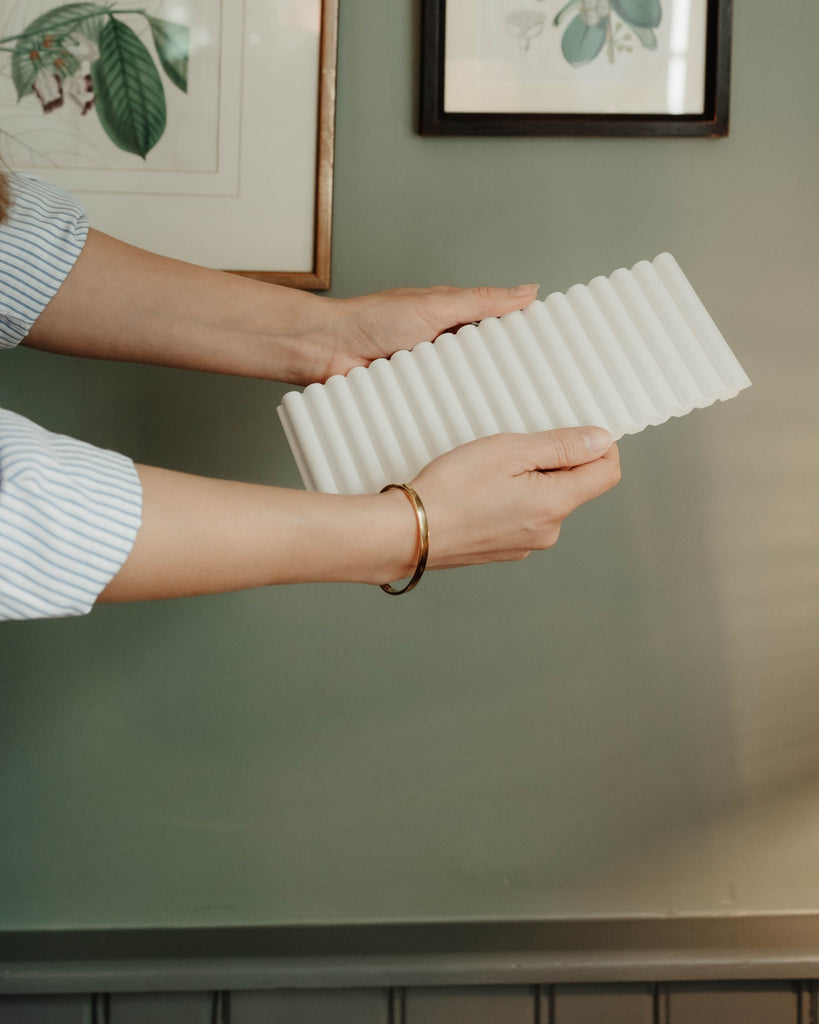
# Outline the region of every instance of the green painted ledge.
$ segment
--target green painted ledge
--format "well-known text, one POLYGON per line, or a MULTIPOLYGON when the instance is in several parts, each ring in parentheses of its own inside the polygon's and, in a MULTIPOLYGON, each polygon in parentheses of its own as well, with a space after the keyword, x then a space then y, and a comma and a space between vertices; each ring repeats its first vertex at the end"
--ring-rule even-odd
POLYGON ((203 929, 0 932, 0 994, 242 989, 378 987, 389 986, 562 983, 819 978, 819 913, 791 915, 667 918, 598 919, 533 922, 203 929))

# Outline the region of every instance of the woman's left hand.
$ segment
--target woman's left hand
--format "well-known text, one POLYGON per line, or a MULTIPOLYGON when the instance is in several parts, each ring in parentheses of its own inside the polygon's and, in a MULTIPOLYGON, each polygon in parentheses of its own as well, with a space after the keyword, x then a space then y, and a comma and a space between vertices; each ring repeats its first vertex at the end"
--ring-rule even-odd
POLYGON ((394 289, 354 298, 324 300, 325 344, 305 382, 322 381, 335 374, 345 374, 357 366, 366 366, 378 357, 388 357, 398 350, 411 349, 418 343, 432 340, 444 332, 487 317, 499 316, 526 307, 536 297, 538 285, 524 285, 511 288, 488 287, 460 288, 441 286, 394 289))

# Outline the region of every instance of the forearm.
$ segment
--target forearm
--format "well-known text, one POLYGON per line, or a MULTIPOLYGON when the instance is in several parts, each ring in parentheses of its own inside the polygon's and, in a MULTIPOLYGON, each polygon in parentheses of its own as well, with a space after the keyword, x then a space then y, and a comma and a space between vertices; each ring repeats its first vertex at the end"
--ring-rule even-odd
POLYGON ((132 601, 213 593, 284 583, 323 581, 383 583, 404 577, 412 571, 418 549, 413 510, 400 492, 345 497, 203 478, 150 467, 137 466, 143 489, 143 521, 130 555, 122 569, 100 596, 102 601, 132 601))
POLYGON ((325 347, 323 333, 332 322, 334 300, 158 256, 91 230, 82 253, 60 288, 33 327, 24 343, 44 350, 82 356, 149 363, 294 382, 302 381, 305 365, 321 361, 320 350, 325 347))

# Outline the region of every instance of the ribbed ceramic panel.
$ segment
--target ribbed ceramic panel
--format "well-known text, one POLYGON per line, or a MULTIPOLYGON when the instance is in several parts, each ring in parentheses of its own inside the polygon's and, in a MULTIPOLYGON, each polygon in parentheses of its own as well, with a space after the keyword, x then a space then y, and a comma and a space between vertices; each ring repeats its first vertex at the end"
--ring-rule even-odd
POLYGON ((666 253, 634 266, 551 295, 519 312, 487 319, 361 368, 285 395, 278 411, 306 488, 343 495, 376 491, 388 483, 409 481, 433 458, 467 441, 500 432, 530 432, 577 425, 605 426, 617 438, 734 396, 751 383, 674 257, 666 253))

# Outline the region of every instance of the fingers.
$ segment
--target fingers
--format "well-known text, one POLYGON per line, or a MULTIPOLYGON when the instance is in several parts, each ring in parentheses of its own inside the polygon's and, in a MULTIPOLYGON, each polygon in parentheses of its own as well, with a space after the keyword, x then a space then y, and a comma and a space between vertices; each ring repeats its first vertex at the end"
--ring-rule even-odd
POLYGON ((562 469, 527 474, 535 487, 535 503, 529 514, 537 510, 530 520, 530 531, 525 545, 532 549, 541 550, 552 547, 557 541, 562 522, 581 505, 601 496, 617 484, 620 479, 619 453, 616 445, 611 445, 604 455, 584 464, 562 469))
POLYGON ((422 495, 430 520, 430 567, 439 568, 524 557, 527 551, 551 547, 557 540, 563 520, 580 505, 603 494, 620 480, 619 454, 610 434, 600 428, 582 427, 532 434, 499 434, 468 443, 441 456, 425 467, 411 485, 422 495))
POLYGON ((534 284, 504 288, 484 286, 462 289, 438 286, 430 289, 430 298, 431 322, 435 329, 439 333, 457 325, 469 323, 489 317, 495 317, 524 308, 535 299, 539 286, 534 284))

